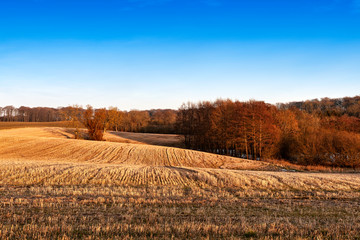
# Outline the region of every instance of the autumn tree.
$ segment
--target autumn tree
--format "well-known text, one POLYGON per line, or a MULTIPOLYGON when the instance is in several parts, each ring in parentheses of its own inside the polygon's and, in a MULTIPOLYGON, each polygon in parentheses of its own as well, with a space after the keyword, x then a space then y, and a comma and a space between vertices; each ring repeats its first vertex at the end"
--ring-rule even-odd
POLYGON ((294 111, 288 110, 279 110, 276 114, 276 121, 281 133, 280 134, 280 138, 278 142, 276 155, 278 158, 285 159, 293 161, 296 161, 296 157, 298 156, 299 142, 299 137, 300 131, 297 118, 294 111))
POLYGON ((5 121, 10 122, 10 121, 14 121, 16 115, 16 111, 17 109, 13 106, 12 105, 10 106, 3 107, 2 112, 3 110, 4 116, 5 121))
POLYGON ((106 109, 103 109, 95 110, 90 106, 88 105, 83 115, 83 122, 86 127, 88 130, 89 138, 92 140, 102 141, 103 139, 104 130, 107 117, 106 114, 106 109))
POLYGON ((179 110, 178 113, 177 118, 176 127, 180 133, 184 135, 184 142, 186 147, 189 148, 193 148, 195 145, 194 137, 195 133, 196 125, 197 125, 195 121, 195 111, 196 107, 195 104, 189 102, 187 103, 182 105, 179 110))
POLYGON ((62 111, 63 117, 69 124, 69 127, 74 128, 74 131, 75 139, 80 139, 81 137, 81 133, 80 128, 83 127, 83 113, 84 111, 80 105, 74 105, 63 109, 62 111))
POLYGON ((274 115, 275 107, 261 102, 252 101, 247 103, 235 102, 228 100, 218 100, 215 102, 204 102, 183 104, 178 113, 177 122, 177 126, 180 131, 185 137, 185 145, 189 148, 197 149, 235 156, 242 156, 244 153, 246 157, 251 156, 253 159, 265 157, 271 157, 275 151, 275 143, 278 138, 278 130, 274 120, 274 115))
POLYGON ((107 110, 108 120, 108 128, 112 130, 118 131, 117 129, 118 123, 117 125, 118 120, 117 116, 119 111, 117 107, 109 107, 108 112, 107 110))

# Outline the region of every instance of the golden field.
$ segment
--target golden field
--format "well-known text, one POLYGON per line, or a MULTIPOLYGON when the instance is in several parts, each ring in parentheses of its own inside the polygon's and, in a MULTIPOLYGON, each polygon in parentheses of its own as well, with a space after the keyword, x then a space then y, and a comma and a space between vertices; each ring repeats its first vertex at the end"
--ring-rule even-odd
POLYGON ((59 121, 57 122, 0 122, 0 130, 3 129, 24 128, 27 127, 66 127, 70 124, 68 122, 64 121, 59 121))
POLYGON ((58 127, 31 127, 0 130, 0 238, 5 239, 167 239, 351 239, 360 238, 360 175, 356 173, 331 173, 297 172, 286 170, 274 163, 247 160, 165 146, 174 145, 180 136, 169 136, 107 132, 105 136, 106 141, 100 142, 73 139, 72 130, 58 127))

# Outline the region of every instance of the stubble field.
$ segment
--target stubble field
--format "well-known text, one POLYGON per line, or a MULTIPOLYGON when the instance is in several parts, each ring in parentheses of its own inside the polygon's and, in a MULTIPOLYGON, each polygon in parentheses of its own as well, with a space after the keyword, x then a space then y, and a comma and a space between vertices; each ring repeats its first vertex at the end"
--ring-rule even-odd
MULTIPOLYGON (((9 239, 149 239, 190 239, 360 239, 360 175, 355 173, 324 173, 284 171, 280 166, 264 162, 246 160, 170 147, 154 146, 146 142, 147 136, 131 136, 108 133, 105 137, 113 142, 97 142, 73 139, 72 130, 60 128, 20 128, 0 131, 0 238, 9 239)), ((150 136, 158 141, 157 145, 161 145, 161 136, 150 136)))

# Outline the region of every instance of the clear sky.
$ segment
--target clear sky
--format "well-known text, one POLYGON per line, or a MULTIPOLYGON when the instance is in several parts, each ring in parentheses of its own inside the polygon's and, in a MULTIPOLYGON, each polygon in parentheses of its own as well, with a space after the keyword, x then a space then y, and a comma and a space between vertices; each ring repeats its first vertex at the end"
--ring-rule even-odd
POLYGON ((242 100, 256 99, 272 103, 327 97, 355 96, 360 94, 360 0, 183 0, 0 0, 0 106, 14 105, 59 107, 77 104, 98 107, 116 106, 122 109, 178 108, 183 102, 227 98, 242 100))

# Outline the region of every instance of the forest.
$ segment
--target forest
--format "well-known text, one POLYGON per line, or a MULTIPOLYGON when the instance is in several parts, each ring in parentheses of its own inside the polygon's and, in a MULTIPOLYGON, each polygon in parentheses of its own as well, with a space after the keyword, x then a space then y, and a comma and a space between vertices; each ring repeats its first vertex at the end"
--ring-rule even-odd
POLYGON ((188 148, 245 158, 258 160, 269 159, 283 159, 297 164, 310 165, 320 165, 355 168, 360 166, 360 119, 354 116, 349 116, 344 109, 341 114, 335 115, 324 114, 320 111, 309 112, 289 105, 283 105, 279 107, 259 101, 251 101, 243 102, 227 100, 220 100, 213 102, 189 103, 185 104, 179 109, 177 121, 177 128, 185 137, 185 144, 188 148))
MULTIPOLYGON (((166 133, 175 133, 175 123, 177 114, 177 110, 165 109, 155 109, 142 111, 138 110, 122 111, 115 107, 110 107, 107 109, 93 109, 93 111, 105 111, 104 121, 105 121, 104 127, 107 129, 116 131, 137 132, 166 133)), ((81 120, 86 109, 83 108, 77 105, 56 108, 40 107, 31 108, 22 106, 18 108, 11 106, 0 107, 0 122, 44 122, 67 121, 72 121, 70 122, 79 121, 80 126, 84 126, 81 120)))
POLYGON ((91 139, 101 140, 103 132, 107 130, 120 131, 162 133, 176 133, 184 135, 186 148, 256 160, 279 159, 302 165, 319 165, 356 168, 360 166, 360 96, 334 99, 325 98, 298 102, 283 103, 274 105, 259 101, 252 100, 243 102, 230 100, 205 101, 197 103, 185 103, 177 110, 153 110, 141 111, 137 110, 127 111, 122 111, 114 107, 99 109, 93 109, 90 105, 85 109, 77 105, 60 108, 36 108, 7 106, 0 108, 0 121, 50 122, 55 121, 68 121, 71 127, 78 129, 87 126, 91 139))

